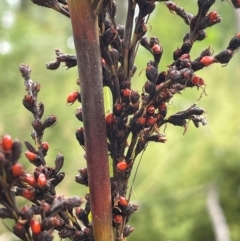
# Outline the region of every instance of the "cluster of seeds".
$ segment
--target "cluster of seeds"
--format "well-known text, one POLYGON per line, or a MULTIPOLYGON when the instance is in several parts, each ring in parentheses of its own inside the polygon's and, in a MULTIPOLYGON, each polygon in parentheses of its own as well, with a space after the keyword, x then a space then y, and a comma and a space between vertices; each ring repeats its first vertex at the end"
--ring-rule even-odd
MULTIPOLYGON (((127 21, 125 26, 116 24, 116 5, 114 1, 105 1, 99 14, 100 45, 103 82, 103 86, 107 86, 111 90, 113 102, 111 110, 105 115, 108 143, 108 150, 112 160, 112 168, 111 172, 113 213, 113 221, 116 216, 118 221, 117 232, 121 238, 129 218, 119 205, 119 200, 125 198, 128 203, 131 195, 128 191, 128 180, 137 156, 146 149, 148 142, 155 142, 164 143, 167 139, 164 132, 160 128, 168 123, 177 126, 183 127, 185 133, 190 121, 197 127, 207 124, 205 117, 206 111, 194 104, 187 109, 168 116, 168 104, 175 94, 179 94, 183 89, 195 87, 202 90, 201 97, 205 93, 206 83, 196 72, 215 63, 226 65, 231 59, 240 46, 240 33, 236 34, 230 41, 228 47, 214 56, 213 50, 209 47, 202 51, 198 57, 192 60, 190 56, 191 49, 196 41, 202 41, 207 37, 206 29, 219 23, 223 20, 217 11, 210 11, 211 6, 215 3, 215 0, 198 0, 198 10, 196 14, 186 12, 184 8, 171 1, 164 1, 167 8, 184 20, 189 27, 189 31, 183 36, 182 45, 173 52, 173 62, 169 64, 166 70, 159 71, 159 66, 163 53, 163 48, 158 37, 153 36, 149 38, 145 36, 147 32, 147 21, 150 14, 154 11, 157 1, 136 0, 133 5, 129 4, 127 19, 134 19, 131 10, 138 6, 139 12, 134 26, 127 21), (141 93, 131 88, 132 79, 137 69, 134 62, 139 44, 152 54, 152 60, 148 61, 145 71, 147 79, 141 93)), ((69 69, 77 64, 77 60, 74 56, 62 53, 56 50, 57 59, 46 64, 48 69, 56 69, 63 61, 69 69)), ((87 168, 81 168, 75 181, 88 186, 87 168)), ((72 104, 76 101, 81 102, 81 94, 77 91, 73 91, 67 98, 67 103, 72 104)), ((84 127, 80 127, 75 134, 80 145, 84 148, 84 127)), ((83 121, 84 115, 81 105, 76 109, 75 114, 79 121, 83 121)), ((81 80, 76 83, 81 86, 81 80)), ((236 8, 236 2, 232 1, 236 8)))
POLYGON ((45 158, 49 149, 49 143, 42 141, 45 129, 55 125, 57 118, 55 115, 50 115, 41 122, 44 112, 44 106, 42 102, 38 103, 37 96, 41 86, 30 78, 31 68, 27 65, 21 64, 20 69, 27 92, 23 99, 23 104, 25 108, 33 114, 34 119, 31 124, 33 128, 31 136, 34 141, 35 146, 26 140, 24 143, 27 150, 24 154, 31 164, 35 166, 33 171, 25 168, 19 161, 22 151, 22 144, 17 140, 13 140, 11 136, 7 134, 2 136, 0 140, 0 203, 3 207, 0 208, 0 218, 4 219, 7 218, 13 219, 15 223, 13 227, 9 229, 19 238, 24 241, 48 241, 53 240, 53 231, 57 230, 61 238, 72 237, 72 240, 92 240, 92 226, 88 219, 88 215, 90 212, 89 198, 86 202, 84 209, 79 206, 86 200, 78 196, 67 198, 63 196, 58 196, 55 189, 58 184, 61 183, 65 176, 65 172, 61 172, 64 162, 64 156, 60 153, 57 154, 54 167, 47 166, 45 158), (16 197, 20 196, 28 200, 33 205, 25 205, 20 209, 17 204, 16 197), (81 208, 81 215, 79 211, 81 208))
POLYGON ((42 164, 41 159, 41 155, 45 156, 49 145, 45 142, 42 143, 38 151, 28 142, 24 142, 28 150, 25 155, 31 163, 36 166, 32 174, 18 161, 22 152, 22 144, 17 140, 13 140, 11 136, 6 134, 1 137, 0 142, 0 203, 2 206, 0 209, 0 218, 5 219, 13 219, 14 223, 13 227, 8 229, 23 241, 49 241, 53 240, 53 230, 58 230, 60 238, 69 237, 69 232, 77 240, 88 240, 92 235, 92 229, 91 224, 82 221, 82 216, 85 215, 87 220, 87 209, 82 209, 82 215, 79 215, 79 209, 84 199, 77 196, 68 198, 56 195, 55 187, 63 180, 65 173, 59 172, 63 164, 64 158, 62 154, 58 154, 55 161, 55 167, 52 168, 42 164), (16 199, 17 196, 22 196, 33 204, 24 205, 21 209, 18 207, 16 199), (81 227, 77 220, 85 225, 81 227))
MULTIPOLYGON (((99 36, 102 70, 102 79, 103 85, 108 87, 112 96, 112 106, 105 117, 108 145, 108 151, 111 158, 111 183, 112 217, 116 240, 122 240, 135 230, 128 223, 131 215, 138 210, 138 205, 130 203, 131 191, 128 182, 134 164, 139 154, 145 150, 149 142, 165 143, 167 139, 162 127, 169 123, 173 125, 183 127, 185 134, 190 120, 196 127, 206 124, 205 110, 193 104, 187 109, 168 116, 168 105, 173 96, 186 88, 191 88, 195 87, 204 91, 206 86, 205 81, 195 72, 216 62, 226 66, 240 46, 240 33, 236 34, 230 41, 226 49, 215 55, 210 47, 202 51, 198 57, 192 60, 190 56, 190 52, 195 42, 204 40, 207 36, 205 30, 221 22, 221 18, 217 11, 209 11, 215 0, 197 0, 198 10, 196 14, 189 13, 173 2, 165 0, 141 0, 129 1, 126 26, 116 24, 116 15, 117 7, 114 0, 104 0, 98 14, 99 26, 99 36), (163 53, 163 48, 158 37, 146 37, 148 19, 156 6, 156 2, 163 2, 170 12, 180 16, 189 27, 189 31, 184 35, 181 46, 173 52, 173 62, 167 66, 166 70, 159 70, 159 66, 163 53), (132 80, 137 68, 134 64, 139 44, 152 54, 152 60, 147 61, 146 68, 146 80, 141 93, 131 88, 132 80), (139 10, 134 24, 135 8, 139 10)), ((41 86, 30 78, 31 69, 28 65, 22 64, 20 69, 27 92, 23 99, 23 106, 33 114, 34 119, 31 124, 33 128, 31 135, 36 147, 29 142, 25 141, 26 150, 25 157, 36 167, 31 174, 18 162, 22 151, 21 143, 17 140, 12 140, 10 135, 2 135, 0 145, 0 200, 0 217, 13 219, 15 223, 11 231, 23 241, 49 241, 53 239, 53 230, 58 230, 60 238, 69 238, 74 241, 82 240, 89 241, 94 240, 93 229, 90 218, 91 209, 89 193, 85 195, 86 202, 84 208, 80 207, 85 199, 78 197, 66 198, 62 196, 57 196, 55 188, 65 177, 65 173, 60 171, 64 163, 64 158, 61 153, 57 154, 54 167, 48 167, 45 158, 49 148, 48 143, 42 141, 45 130, 57 123, 56 115, 51 115, 42 120, 44 113, 44 104, 37 101, 37 96, 41 86), (32 205, 25 205, 21 210, 17 205, 15 196, 21 196, 32 202, 32 205)), ((57 70, 63 61, 68 69, 78 65, 76 56, 63 53, 57 49, 55 60, 47 63, 46 67, 51 70, 57 70)), ((63 0, 33 0, 35 4, 53 9, 70 18, 67 2, 63 0)), ((75 178, 75 182, 89 186, 88 168, 80 168, 75 178)), ((80 92, 75 90, 68 95, 67 104, 71 105, 82 100, 80 92)), ((85 149, 84 126, 76 130, 75 135, 80 145, 85 149)), ((75 112, 76 118, 82 122, 84 118, 84 114, 80 105, 75 112)), ((235 8, 240 8, 239 1, 231 0, 235 8)), ((81 80, 76 83, 81 86, 81 80)))

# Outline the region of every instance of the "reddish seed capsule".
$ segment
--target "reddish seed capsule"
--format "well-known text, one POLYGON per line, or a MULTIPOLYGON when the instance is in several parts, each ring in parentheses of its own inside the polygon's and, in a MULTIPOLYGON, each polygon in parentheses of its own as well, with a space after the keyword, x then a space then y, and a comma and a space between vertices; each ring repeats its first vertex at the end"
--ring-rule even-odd
POLYGON ((12 139, 10 135, 7 134, 3 136, 1 141, 2 149, 5 151, 10 151, 12 147, 13 143, 12 139))
POLYGON ((192 77, 191 82, 195 85, 196 85, 200 86, 205 84, 203 79, 202 78, 197 76, 193 76, 193 79, 192 77))
POLYGON ((34 219, 32 219, 30 225, 31 229, 34 234, 39 234, 41 231, 41 226, 40 222, 34 219))
POLYGON ((29 95, 25 95, 23 100, 22 101, 23 104, 25 108, 31 112, 32 112, 36 111, 35 106, 35 101, 33 97, 34 96, 29 95))
POLYGON ((105 120, 107 125, 111 125, 113 123, 114 115, 113 113, 109 113, 105 118, 105 120))
POLYGON ((32 188, 24 188, 23 191, 22 196, 25 198, 29 200, 33 200, 35 196, 35 190, 32 188))
POLYGON ((24 168, 22 164, 18 163, 17 163, 12 166, 12 170, 10 171, 12 171, 12 175, 15 177, 17 177, 21 176, 24 172, 24 168))
POLYGON ((37 184, 35 177, 33 175, 26 173, 23 177, 22 175, 22 180, 28 184, 34 187, 38 185, 37 184))
POLYGON ((153 115, 155 111, 155 107, 152 105, 151 105, 147 107, 147 114, 152 115, 153 115))
POLYGON ((120 92, 124 95, 122 96, 129 97, 131 93, 131 90, 127 88, 123 90, 120 92))
POLYGON ((42 229, 48 229, 48 230, 53 227, 56 227, 61 226, 65 223, 64 222, 62 219, 54 217, 47 217, 49 218, 45 218, 41 220, 41 225, 42 229))
POLYGON ((44 212, 46 212, 50 211, 51 207, 51 205, 44 201, 42 201, 41 204, 41 208, 42 208, 44 212))
POLYGON ((47 142, 43 142, 41 145, 41 149, 43 156, 46 156, 47 153, 49 148, 49 144, 47 142))
POLYGON ((146 125, 149 126, 147 125, 152 126, 157 122, 157 118, 152 116, 150 116, 150 117, 146 119, 146 125))
POLYGON ((116 215, 113 217, 113 221, 116 223, 121 223, 123 219, 124 218, 120 215, 116 215))
POLYGON ((28 205, 26 205, 22 207, 21 212, 22 213, 24 214, 25 213, 29 212, 30 209, 28 205))
POLYGON ((139 117, 137 120, 140 125, 143 126, 146 122, 146 118, 144 117, 139 117))
POLYGON ((62 219, 54 217, 51 217, 51 219, 52 225, 58 227, 56 226, 61 226, 65 223, 64 222, 62 219))
POLYGON ((122 113, 123 109, 123 106, 120 104, 115 104, 113 107, 113 111, 114 115, 118 116, 122 113))
POLYGON ((25 95, 24 97, 24 101, 25 100, 32 103, 34 102, 34 98, 30 95, 25 95))
POLYGON ((171 2, 166 2, 166 4, 167 8, 171 11, 176 11, 177 7, 177 5, 175 3, 171 2))
POLYGON ((181 60, 186 59, 190 59, 190 55, 188 54, 184 54, 180 56, 180 58, 181 60))
POLYGON ((162 52, 162 49, 160 45, 156 44, 154 44, 152 48, 153 54, 158 54, 162 52))
POLYGON ((211 56, 206 56, 202 57, 200 61, 204 66, 208 66, 216 62, 215 58, 211 56))
POLYGON ((106 62, 104 58, 101 58, 101 63, 102 65, 106 65, 106 62))
POLYGON ((73 104, 78 98, 78 93, 79 95, 78 91, 74 91, 70 93, 67 98, 67 103, 69 103, 73 104))
POLYGON ((128 206, 128 202, 126 198, 122 196, 120 196, 119 199, 118 203, 119 205, 124 207, 127 206, 128 206))
POLYGON ((44 150, 48 150, 49 149, 49 145, 48 142, 44 142, 40 145, 42 146, 44 150))
POLYGON ((210 21, 213 22, 218 18, 218 14, 217 11, 213 11, 211 12, 207 15, 210 21))
POLYGON ((25 155, 30 162, 34 162, 37 158, 37 154, 34 153, 29 151, 27 151, 26 150, 25 155))
POLYGON ((127 170, 128 166, 128 165, 125 161, 121 161, 119 162, 118 162, 117 166, 116 166, 118 171, 119 171, 123 172, 127 170))
POLYGON ((46 177, 42 172, 38 177, 37 181, 38 187, 42 188, 46 186, 47 181, 46 177))

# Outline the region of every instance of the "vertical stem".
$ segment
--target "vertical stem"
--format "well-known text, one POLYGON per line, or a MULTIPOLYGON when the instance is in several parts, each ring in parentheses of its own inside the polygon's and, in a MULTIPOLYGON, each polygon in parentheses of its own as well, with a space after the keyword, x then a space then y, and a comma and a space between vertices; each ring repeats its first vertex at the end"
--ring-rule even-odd
POLYGON ((101 67, 99 37, 97 15, 92 8, 91 1, 87 0, 68 0, 68 3, 72 24, 74 40, 76 50, 81 91, 82 100, 83 118, 85 136, 86 154, 88 172, 90 195, 90 199, 93 225, 94 237, 94 241, 113 241, 112 214, 111 195, 110 180, 108 162, 107 139, 104 111, 102 73, 101 67))
POLYGON ((126 23, 125 28, 125 32, 123 44, 123 63, 124 77, 127 78, 129 77, 129 62, 128 64, 129 58, 129 51, 131 43, 131 38, 133 26, 134 18, 135 5, 133 1, 134 0, 129 0, 128 3, 128 9, 126 23))

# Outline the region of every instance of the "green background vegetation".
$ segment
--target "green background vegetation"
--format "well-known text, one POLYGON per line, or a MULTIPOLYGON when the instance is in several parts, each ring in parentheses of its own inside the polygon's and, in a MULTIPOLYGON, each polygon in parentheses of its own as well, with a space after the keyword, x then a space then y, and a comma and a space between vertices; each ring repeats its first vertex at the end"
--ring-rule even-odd
MULTIPOLYGON (((215 240, 212 226, 206 205, 206 201, 209 185, 216 182, 220 191, 220 202, 225 214, 230 231, 232 241, 240 241, 240 133, 239 116, 240 71, 239 66, 240 54, 236 53, 228 66, 224 67, 216 64, 202 70, 198 73, 205 81, 207 85, 207 95, 197 101, 202 91, 195 88, 184 90, 181 95, 174 96, 169 105, 169 114, 186 108, 195 103, 207 110, 208 125, 197 129, 191 122, 187 132, 183 137, 183 129, 168 125, 166 131, 168 141, 164 144, 150 144, 143 156, 134 187, 133 203, 139 203, 140 207, 138 212, 132 216, 130 223, 135 229, 129 240, 211 241, 215 240)), ((65 164, 63 169, 66 173, 65 180, 58 187, 58 194, 84 196, 87 189, 75 183, 74 178, 78 169, 85 166, 84 152, 75 139, 75 130, 82 125, 74 116, 74 111, 79 105, 75 103, 71 106, 66 106, 66 98, 69 93, 79 87, 75 83, 78 75, 76 67, 67 71, 62 67, 56 71, 46 70, 45 63, 55 58, 54 49, 58 48, 64 52, 74 54, 74 49, 68 47, 67 41, 71 36, 71 25, 69 19, 49 9, 38 7, 29 1, 23 1, 18 5, 13 4, 16 0, 2 0, 0 10, 0 134, 8 133, 22 141, 26 140, 31 141, 30 135, 32 116, 22 105, 22 100, 25 93, 23 82, 18 69, 19 63, 28 63, 32 69, 32 79, 41 84, 41 90, 39 94, 39 100, 45 104, 45 117, 55 113, 58 117, 58 124, 45 132, 43 140, 49 142, 50 148, 47 159, 49 166, 53 166, 56 154, 60 151, 65 155, 65 164), (11 50, 7 53, 3 53, 3 44, 6 40, 11 46, 11 50), (13 23, 9 25, 9 16, 14 18, 13 23)), ((160 39, 164 52, 160 68, 165 71, 167 65, 172 62, 172 53, 182 42, 183 35, 189 30, 179 17, 170 13, 162 3, 157 5, 157 9, 149 21, 149 31, 148 36, 154 35, 160 39)), ((217 10, 222 17, 222 23, 207 29, 208 37, 205 41, 195 44, 191 56, 193 60, 201 51, 210 46, 218 53, 226 47, 230 38, 236 34, 237 28, 235 12, 232 6, 227 2, 218 1, 211 10, 217 10)), ((147 51, 140 47, 136 63, 138 69, 133 80, 133 89, 140 91, 146 80, 144 70, 139 77, 140 70, 145 68, 147 61, 152 58, 147 51)), ((176 2, 190 12, 197 13, 197 1, 180 0, 176 2)), ((21 162, 30 170, 34 169, 22 154, 21 162)), ((0 222, 0 236, 9 231, 0 222)), ((125 24, 120 13, 118 17, 120 24, 125 24)), ((19 199, 20 206, 26 203, 24 199, 19 199)), ((17 240, 14 236, 8 240, 17 240)), ((102 160, 97 160, 100 166, 102 160)), ((3 220, 11 226, 10 222, 3 220)))

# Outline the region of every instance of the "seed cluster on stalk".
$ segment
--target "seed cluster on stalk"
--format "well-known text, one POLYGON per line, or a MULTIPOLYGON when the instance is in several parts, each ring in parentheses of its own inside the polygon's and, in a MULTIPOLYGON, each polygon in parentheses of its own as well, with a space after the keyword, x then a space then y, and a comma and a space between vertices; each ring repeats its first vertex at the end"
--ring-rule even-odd
MULTIPOLYGON (((194 104, 187 109, 168 116, 168 104, 175 94, 181 93, 182 89, 195 87, 202 90, 201 97, 205 93, 206 83, 196 72, 201 69, 215 63, 226 65, 231 59, 240 46, 240 33, 236 34, 230 41, 226 49, 213 56, 213 50, 209 47, 202 51, 198 57, 191 59, 190 52, 195 42, 204 40, 207 36, 206 29, 220 23, 222 19, 218 12, 209 10, 216 0, 198 0, 198 11, 194 14, 186 12, 184 8, 171 1, 136 0, 128 5, 127 20, 125 26, 117 24, 115 16, 117 9, 115 1, 104 1, 99 16, 99 33, 102 69, 103 85, 110 88, 113 101, 112 110, 106 113, 106 123, 108 143, 108 150, 112 160, 113 166, 111 181, 112 186, 113 222, 120 237, 124 236, 124 230, 131 214, 137 210, 137 206, 129 204, 128 180, 137 156, 146 149, 148 142, 155 142, 164 143, 167 139, 165 134, 159 129, 167 123, 177 126, 183 127, 186 133, 190 121, 197 127, 208 124, 205 118, 206 111, 194 104), (173 62, 164 70, 159 70, 159 66, 163 53, 163 48, 157 36, 146 37, 148 16, 154 11, 157 2, 163 2, 170 12, 179 16, 189 26, 189 30, 183 37, 182 44, 173 53, 173 62), (132 80, 137 68, 134 64, 139 44, 151 53, 152 59, 147 61, 145 70, 146 80, 141 93, 131 88, 132 80), (128 204, 124 208, 118 202, 124 198, 128 204), (134 24, 134 11, 137 5, 139 11, 134 24)), ((78 183, 88 186, 87 168, 81 168, 75 179, 78 183)), ((77 100, 81 103, 80 93, 74 90, 67 98, 67 103, 72 104, 77 100)), ((84 148, 84 126, 76 130, 76 137, 80 145, 84 148)), ((70 69, 69 61, 74 57, 61 53, 61 62, 65 62, 66 66, 70 69)), ((76 109, 75 114, 78 120, 83 121, 84 115, 81 106, 76 109)), ((56 69, 54 63, 59 62, 59 52, 58 50, 56 60, 47 64, 47 69, 56 69)), ((237 7, 234 1, 233 6, 237 7)))
MULTIPOLYGON (((24 153, 29 162, 34 165, 34 170, 30 171, 23 166, 19 161, 22 151, 22 144, 17 140, 13 140, 11 136, 7 134, 3 135, 0 139, 0 212, 0 218, 4 219, 9 218, 15 221, 14 227, 8 227, 17 237, 24 241, 48 241, 53 240, 53 231, 57 230, 61 238, 74 236, 76 240, 88 240, 92 235, 92 230, 91 223, 85 226, 81 226, 82 220, 78 218, 75 208, 79 208, 85 199, 77 196, 67 198, 56 193, 56 186, 61 183, 65 176, 65 172, 61 172, 64 162, 64 156, 60 153, 57 154, 54 167, 48 167, 45 159, 49 149, 49 145, 47 141, 42 141, 45 130, 55 124, 57 120, 56 115, 51 115, 42 120, 44 113, 44 106, 42 102, 37 102, 37 96, 40 90, 40 84, 33 81, 30 77, 31 70, 29 66, 25 64, 21 64, 19 68, 23 78, 27 93, 24 97, 23 102, 24 107, 33 114, 34 119, 31 124, 33 129, 31 135, 34 145, 27 141, 24 142, 27 151, 24 153), (16 196, 20 196, 26 199, 31 203, 19 208, 16 201, 16 196)), ((83 209, 85 213, 88 210, 83 209)))
MULTIPOLYGON (((113 99, 112 108, 106 114, 105 118, 108 143, 108 151, 112 162, 111 181, 112 219, 116 240, 122 240, 135 230, 128 223, 131 215, 138 210, 138 205, 130 202, 132 188, 129 188, 129 179, 137 157, 145 150, 149 142, 165 143, 167 139, 162 127, 168 124, 183 127, 185 133, 191 121, 196 127, 207 124, 205 117, 206 111, 195 104, 184 110, 168 116, 168 104, 175 94, 181 93, 183 89, 196 87, 204 92, 206 86, 205 81, 195 72, 215 63, 226 65, 238 50, 240 46, 240 32, 235 35, 224 50, 215 55, 210 47, 202 51, 197 58, 192 59, 190 53, 195 42, 204 40, 207 36, 206 29, 220 23, 222 19, 218 12, 209 10, 216 0, 197 0, 198 10, 194 15, 175 3, 167 0, 141 0, 129 1, 128 5, 127 18, 125 26, 116 23, 117 6, 115 0, 104 0, 98 15, 100 48, 103 86, 109 87, 113 99), (156 2, 164 2, 161 7, 167 7, 169 11, 179 16, 189 28, 188 32, 184 35, 180 47, 173 51, 173 62, 169 64, 165 70, 160 70, 159 65, 163 55, 163 47, 157 36, 146 37, 148 20, 151 13, 155 10, 156 2), (134 64, 139 45, 151 53, 152 59, 147 61, 145 70, 146 80, 141 93, 132 88, 133 77, 136 72, 137 68, 134 64), (139 10, 135 20, 135 9, 139 10)), ((57 230, 61 238, 69 238, 74 241, 82 240, 89 241, 94 240, 90 215, 91 211, 89 192, 84 198, 76 197, 65 198, 56 194, 55 187, 65 178, 65 173, 60 171, 64 163, 64 157, 61 153, 57 154, 54 167, 48 167, 45 158, 49 148, 48 142, 43 142, 44 131, 58 122, 56 115, 51 115, 42 120, 44 112, 44 104, 37 101, 37 96, 41 86, 30 78, 31 68, 27 65, 21 64, 20 69, 27 92, 23 99, 23 106, 33 114, 34 119, 31 124, 33 129, 31 135, 36 146, 27 141, 24 143, 27 149, 24 156, 36 167, 31 174, 19 162, 22 149, 21 143, 6 134, 1 137, 0 148, 0 204, 4 207, 0 208, 0 218, 12 218, 16 222, 10 230, 23 241, 53 240, 52 231, 57 230), (26 205, 20 210, 16 202, 15 196, 21 196, 32 202, 32 205, 26 205), (85 207, 80 206, 85 199, 85 207)), ((57 49, 55 60, 46 64, 47 69, 54 70, 58 69, 61 63, 65 63, 68 69, 77 66, 77 59, 75 55, 66 54, 57 49)), ((67 1, 63 0, 31 0, 36 4, 53 9, 70 18, 67 1)), ((80 168, 75 178, 76 183, 89 186, 88 168, 80 168)), ((74 90, 66 98, 67 106, 82 101, 80 90, 74 90)), ((78 142, 85 149, 84 125, 76 130, 75 135, 78 142)), ((81 105, 75 111, 76 118, 82 122, 85 117, 81 105)), ((231 0, 234 7, 239 8, 239 1, 231 0)), ((77 85, 81 85, 81 80, 77 80, 77 85)))
MULTIPOLYGON (((22 144, 17 140, 13 140, 10 135, 6 134, 1 137, 0 142, 0 202, 1 206, 0 211, 0 219, 13 219, 15 223, 12 228, 8 227, 17 237, 24 241, 40 241, 44 240, 48 241, 53 240, 53 231, 58 230, 60 237, 64 237, 69 231, 73 235, 77 236, 82 235, 82 239, 75 240, 82 240, 91 236, 92 229, 90 224, 82 229, 77 220, 77 210, 74 208, 79 208, 84 201, 83 198, 76 196, 67 198, 63 196, 57 196, 55 188, 63 179, 66 173, 60 171, 63 165, 64 159, 63 155, 59 153, 56 158, 54 167, 49 167, 43 163, 41 156, 45 157, 49 147, 47 142, 43 142, 37 151, 29 142, 25 141, 25 145, 28 150, 24 154, 35 167, 34 171, 31 173, 18 161, 22 152, 22 144), (16 196, 21 196, 32 203, 19 208, 16 201, 16 196)), ((80 223, 83 222, 79 218, 80 223)))

